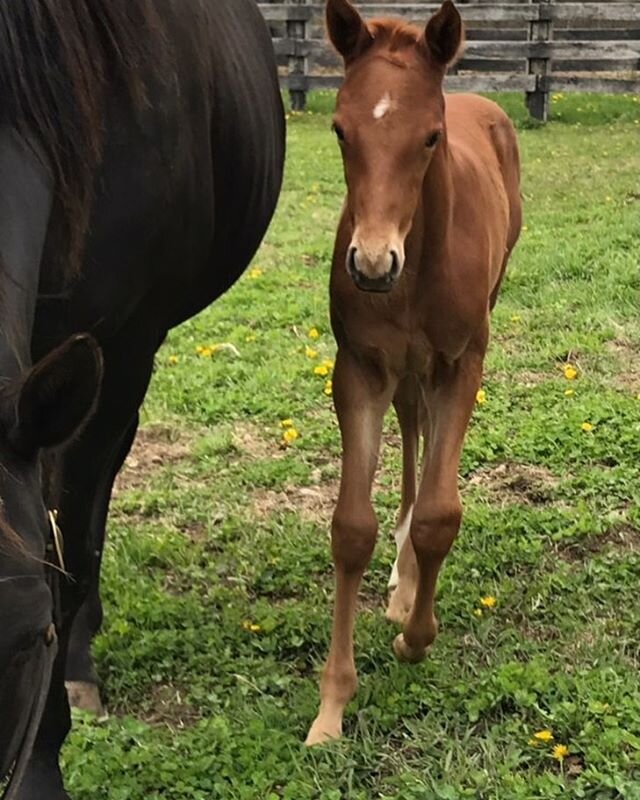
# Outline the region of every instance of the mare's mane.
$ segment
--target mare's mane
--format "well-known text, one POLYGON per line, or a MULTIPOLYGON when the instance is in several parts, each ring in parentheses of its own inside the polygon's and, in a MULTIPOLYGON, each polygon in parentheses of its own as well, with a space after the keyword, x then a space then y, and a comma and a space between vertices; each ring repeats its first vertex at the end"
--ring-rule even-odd
POLYGON ((54 213, 59 231, 55 232, 55 244, 63 276, 79 272, 84 241, 90 218, 94 173, 101 160, 104 134, 104 117, 107 97, 117 83, 134 98, 143 97, 142 67, 155 50, 156 58, 163 48, 161 28, 153 0, 0 0, 0 123, 13 127, 29 141, 34 138, 53 172, 56 188, 54 213))

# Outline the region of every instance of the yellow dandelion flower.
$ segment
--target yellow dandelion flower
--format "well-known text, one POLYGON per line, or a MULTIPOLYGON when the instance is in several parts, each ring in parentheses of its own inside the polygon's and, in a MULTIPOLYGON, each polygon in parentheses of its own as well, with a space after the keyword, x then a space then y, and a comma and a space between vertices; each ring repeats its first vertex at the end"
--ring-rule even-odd
POLYGON ((537 741, 546 743, 552 741, 554 738, 553 734, 549 729, 544 729, 534 733, 532 738, 537 741))
POLYGON ((332 359, 327 359, 322 362, 324 366, 326 366, 329 371, 330 369, 330 371, 334 369, 335 363, 332 359))
POLYGON ((197 351, 200 357, 204 358, 208 358, 212 356, 213 352, 213 350, 209 347, 202 347, 197 350, 197 351))
POLYGON ((264 272, 263 268, 255 267, 250 270, 249 275, 251 279, 255 280, 263 276, 264 272))
POLYGON ((289 445, 293 443, 299 438, 299 434, 297 430, 293 427, 289 427, 284 431, 283 436, 283 440, 286 445, 289 445))
POLYGON ((481 608, 476 608, 475 610, 474 608, 473 614, 475 617, 480 618, 483 616, 483 612, 481 608))
POLYGON ((593 431, 595 427, 592 423, 586 421, 581 424, 581 430, 585 432, 589 432, 593 431))
POLYGON ((308 335, 312 340, 317 340, 320 336, 320 334, 317 328, 314 327, 309 330, 308 335))
POLYGON ((180 358, 176 355, 170 355, 167 360, 170 365, 174 365, 178 363, 180 358))
POLYGON ((564 391, 564 395, 568 397, 569 397, 573 396, 575 392, 574 391, 573 389, 567 389, 564 391))
POLYGON ((324 394, 328 396, 331 396, 333 391, 333 384, 332 380, 327 380, 325 384, 324 390, 324 394))
POLYGON ((485 390, 483 389, 479 389, 476 395, 476 402, 478 405, 482 405, 486 403, 487 401, 487 395, 485 390))
POLYGON ((562 762, 569 754, 569 750, 567 746, 563 744, 558 744, 553 747, 552 753, 552 757, 562 762))
POLYGON ((318 351, 314 349, 307 345, 305 348, 305 353, 307 357, 311 359, 315 359, 318 355, 318 351))
POLYGON ((511 322, 516 323, 520 322, 521 321, 521 317, 519 314, 515 314, 511 316, 511 322))
POLYGON ((261 626, 248 620, 243 620, 242 625, 243 629, 249 632, 255 633, 262 630, 261 626))
POLYGON ((292 419, 291 418, 287 418, 282 420, 281 420, 280 424, 282 428, 289 428, 293 427, 294 423, 292 419))
POLYGON ((497 601, 496 597, 490 595, 480 598, 480 604, 485 608, 492 609, 496 607, 497 601))
POLYGON ((314 374, 320 376, 325 377, 329 374, 329 370, 327 366, 324 364, 322 364, 314 368, 314 374))
POLYGON ((568 380, 571 381, 575 380, 578 376, 578 372, 577 368, 573 365, 568 363, 564 365, 563 370, 564 377, 568 380))

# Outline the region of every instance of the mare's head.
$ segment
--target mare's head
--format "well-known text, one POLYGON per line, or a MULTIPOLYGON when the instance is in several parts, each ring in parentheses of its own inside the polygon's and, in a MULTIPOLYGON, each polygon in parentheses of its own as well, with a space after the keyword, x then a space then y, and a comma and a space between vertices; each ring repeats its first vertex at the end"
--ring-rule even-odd
POLYGON ((333 126, 341 147, 348 193, 346 206, 352 230, 352 238, 347 254, 347 268, 358 288, 370 291, 390 291, 402 271, 405 259, 405 242, 417 210, 422 184, 434 156, 445 141, 443 81, 448 66, 457 58, 463 43, 463 28, 460 16, 452 1, 447 0, 422 30, 393 19, 374 20, 367 24, 348 0, 327 0, 327 26, 331 41, 345 61, 345 79, 338 96, 333 126))
POLYGON ((45 576, 46 563, 58 560, 45 550, 52 534, 43 479, 42 455, 45 450, 59 447, 73 437, 88 418, 94 408, 102 374, 102 357, 99 347, 89 335, 73 337, 15 378, 3 378, 0 387, 0 705, 2 721, 0 728, 0 780, 20 751, 23 737, 39 693, 48 683, 51 660, 48 654, 54 648, 53 601, 45 576))

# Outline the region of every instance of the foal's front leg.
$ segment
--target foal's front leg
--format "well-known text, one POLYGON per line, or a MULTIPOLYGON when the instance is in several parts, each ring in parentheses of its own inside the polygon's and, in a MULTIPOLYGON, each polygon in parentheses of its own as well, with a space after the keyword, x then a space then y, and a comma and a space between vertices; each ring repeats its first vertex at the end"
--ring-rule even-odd
POLYGON ((434 602, 438 573, 452 545, 460 527, 462 512, 458 489, 458 471, 463 442, 481 379, 485 343, 483 338, 452 365, 442 364, 435 377, 435 386, 424 388, 428 411, 428 442, 419 490, 410 530, 410 537, 418 567, 418 579, 413 606, 404 626, 404 632, 397 637, 394 643, 395 654, 402 660, 414 662, 421 661, 437 634, 438 625, 434 610, 434 602))
POLYGON ((338 351, 334 379, 334 400, 341 431, 343 448, 341 486, 332 524, 332 549, 336 573, 336 593, 330 650, 321 681, 321 707, 306 740, 307 745, 318 744, 341 735, 344 709, 358 688, 353 651, 353 635, 358 591, 362 576, 374 549, 378 525, 371 501, 371 491, 379 450, 384 415, 391 402, 395 387, 377 373, 371 376, 346 352, 338 351))

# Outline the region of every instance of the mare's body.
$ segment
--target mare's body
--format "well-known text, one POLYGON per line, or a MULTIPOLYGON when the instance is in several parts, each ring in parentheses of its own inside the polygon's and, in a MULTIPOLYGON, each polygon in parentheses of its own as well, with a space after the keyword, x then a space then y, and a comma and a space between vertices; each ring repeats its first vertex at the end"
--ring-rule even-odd
POLYGON ((338 97, 334 125, 342 150, 348 194, 338 231, 331 276, 331 319, 338 347, 333 387, 343 446, 341 488, 332 523, 332 546, 336 570, 336 599, 331 647, 321 684, 321 708, 306 741, 311 745, 340 735, 344 708, 356 690, 357 680, 353 656, 353 631, 358 587, 376 541, 377 521, 370 497, 386 410, 393 404, 398 415, 403 441, 402 500, 396 537, 399 554, 392 576, 388 618, 404 626, 393 647, 400 660, 421 661, 437 634, 434 600, 438 572, 458 532, 462 513, 457 484, 461 448, 480 384, 489 331, 489 316, 521 225, 518 146, 512 124, 496 104, 474 95, 443 96, 442 83, 447 65, 457 57, 463 38, 460 16, 449 0, 422 31, 395 20, 375 20, 367 25, 347 0, 327 0, 327 20, 332 41, 345 59, 346 78, 338 97), (419 468, 419 441, 424 438, 424 454, 419 468))
MULTIPOLYGON (((229 288, 250 262, 272 217, 281 184, 284 153, 284 119, 270 37, 253 0, 157 0, 112 0, 111 8, 131 25, 131 60, 115 28, 104 37, 101 2, 80 0, 88 21, 77 44, 91 90, 105 92, 99 119, 84 122, 102 132, 102 153, 90 175, 93 200, 78 264, 72 265, 74 218, 65 220, 60 200, 65 167, 56 169, 46 131, 32 121, 6 119, 0 130, 0 257, 4 267, 0 280, 0 300, 3 324, 0 336, 0 376, 5 387, 0 443, 5 474, 21 475, 20 488, 2 481, 5 526, 17 534, 20 547, 0 549, 0 778, 19 754, 34 699, 49 676, 42 677, 42 635, 50 645, 52 619, 57 623, 58 652, 44 716, 20 788, 14 788, 18 800, 65 800, 58 764, 58 752, 70 724, 64 685, 65 676, 90 691, 96 679, 87 649, 101 619, 98 580, 106 519, 113 481, 135 437, 139 408, 150 380, 155 353, 169 329, 201 310, 229 288), (61 614, 56 618, 41 562, 49 532, 44 509, 56 508, 65 540, 65 565, 74 581, 61 580, 61 614), (100 52, 109 71, 106 76, 91 73, 100 52), (81 606, 69 653, 66 659, 73 619, 81 606), (41 491, 37 484, 46 447, 41 491), (68 339, 80 331, 92 336, 68 339)), ((39 0, 20 0, 14 13, 36 16, 39 0)), ((8 7, 0 25, 25 25, 8 7)), ((82 100, 70 69, 68 95, 77 90, 78 116, 82 116, 82 100)), ((54 122, 60 109, 50 106, 38 105, 54 122)), ((68 27, 61 22, 55 33, 64 38, 68 27)), ((22 75, 37 74, 36 63, 22 75)))

